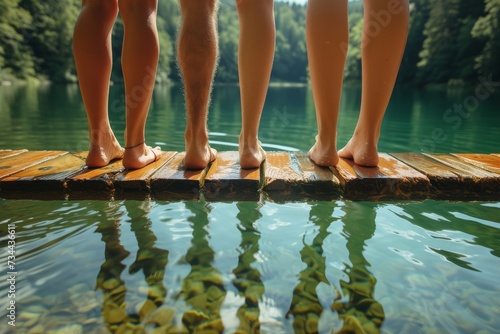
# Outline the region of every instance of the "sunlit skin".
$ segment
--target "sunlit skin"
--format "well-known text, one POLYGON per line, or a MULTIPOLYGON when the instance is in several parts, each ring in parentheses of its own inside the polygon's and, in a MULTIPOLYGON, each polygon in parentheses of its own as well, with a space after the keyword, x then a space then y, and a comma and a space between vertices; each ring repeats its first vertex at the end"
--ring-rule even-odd
POLYGON ((123 158, 123 166, 132 169, 141 168, 157 160, 161 155, 160 147, 152 148, 145 144, 145 126, 155 81, 159 52, 159 46, 156 23, 157 0, 146 0, 139 2, 132 0, 83 0, 81 12, 74 30, 73 49, 82 97, 86 109, 89 125, 90 149, 85 163, 90 167, 100 167, 105 166, 115 159, 123 158), (125 32, 122 55, 122 66, 125 84, 125 92, 127 97, 126 109, 125 150, 121 147, 111 128, 108 115, 109 82, 112 66, 111 32, 119 11, 122 18, 125 32))
MULTIPOLYGON (((203 169, 216 158, 216 151, 209 146, 208 138, 207 119, 213 80, 216 68, 218 52, 217 15, 218 0, 197 1, 193 0, 181 0, 182 23, 179 35, 178 54, 178 61, 183 79, 187 113, 187 122, 185 134, 185 152, 184 167, 191 169, 203 169)), ((242 118, 242 127, 239 140, 240 166, 244 168, 258 168, 266 156, 258 140, 258 129, 267 91, 273 61, 275 42, 275 30, 272 0, 236 0, 237 9, 240 22, 240 38, 238 51, 242 118)))
POLYGON ((358 165, 374 167, 379 164, 378 145, 382 121, 392 93, 406 43, 409 21, 409 0, 364 0, 364 20, 362 46, 362 97, 360 115, 352 137, 344 148, 337 152, 337 124, 346 54, 345 47, 348 43, 347 1, 309 0, 307 8, 306 32, 309 67, 318 125, 318 133, 315 144, 308 153, 310 159, 320 166, 334 166, 339 162, 339 157, 351 159, 358 165))
POLYGON ((236 0, 240 26, 240 34, 238 54, 238 62, 242 119, 242 127, 239 139, 240 168, 258 168, 266 156, 258 139, 258 129, 265 101, 272 68, 275 46, 274 0, 236 0))

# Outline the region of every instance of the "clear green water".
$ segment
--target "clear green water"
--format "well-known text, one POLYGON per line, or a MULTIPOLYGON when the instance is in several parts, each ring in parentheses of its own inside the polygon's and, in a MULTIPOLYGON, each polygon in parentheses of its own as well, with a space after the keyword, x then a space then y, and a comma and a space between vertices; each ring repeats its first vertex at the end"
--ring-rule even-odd
MULTIPOLYGON (((346 201, 296 203, 250 202, 76 201, 20 201, 0 199, 1 277, 7 277, 7 234, 9 224, 16 226, 16 332, 103 333, 128 329, 167 333, 168 326, 187 326, 192 332, 210 329, 227 333, 259 331, 263 333, 345 332, 360 326, 369 333, 500 333, 500 258, 500 202, 354 202, 346 201)), ((498 152, 499 95, 481 101, 467 117, 443 120, 446 110, 474 95, 474 87, 470 90, 429 92, 400 89, 396 91, 384 124, 380 150, 387 152, 498 152)), ((10 87, 0 87, 0 148, 57 149, 76 151, 87 149, 86 121, 77 86, 10 87)), ((315 117, 310 91, 307 87, 271 88, 262 122, 261 139, 268 150, 307 150, 314 141, 315 117)), ((183 150, 184 101, 178 87, 160 87, 156 90, 148 125, 148 142, 159 144, 166 150, 183 150)), ((212 145, 220 150, 235 150, 240 122, 237 87, 215 87, 210 121, 212 145)), ((359 88, 347 87, 343 96, 339 146, 346 142, 355 124, 359 102, 359 88)), ((9 281, 1 279, 0 332, 14 332, 7 317, 9 281)), ((112 86, 112 123, 120 137, 123 131, 120 87, 112 86)))

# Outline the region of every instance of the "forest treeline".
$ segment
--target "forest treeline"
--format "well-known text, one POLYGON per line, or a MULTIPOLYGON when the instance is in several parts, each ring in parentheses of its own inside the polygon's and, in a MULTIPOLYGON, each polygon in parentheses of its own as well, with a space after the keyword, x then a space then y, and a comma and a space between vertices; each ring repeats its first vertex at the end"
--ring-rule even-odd
MULTIPOLYGON (((411 0, 411 21, 407 45, 398 80, 404 83, 422 85, 433 83, 466 83, 475 81, 479 75, 490 76, 494 79, 500 78, 500 0, 411 0)), ((0 81, 21 80, 33 78, 58 82, 76 81, 76 77, 72 52, 72 34, 82 0, 0 0, 0 81)), ((308 82, 308 73, 305 34, 306 7, 300 5, 275 2, 276 29, 276 50, 271 80, 279 82, 308 82)), ((219 64, 215 82, 226 83, 238 82, 237 57, 239 26, 234 0, 222 0, 219 12, 219 64)), ((176 40, 180 19, 178 0, 159 0, 158 22, 161 50, 158 72, 158 81, 180 81, 176 60, 176 40)), ((359 80, 361 75, 361 39, 363 8, 361 1, 349 1, 349 17, 350 37, 349 46, 340 46, 348 55, 345 74, 346 80, 359 80)), ((123 26, 118 18, 113 31, 114 68, 112 78, 115 82, 121 80, 120 60, 123 26)), ((382 14, 379 21, 383 29, 385 19, 382 14)))

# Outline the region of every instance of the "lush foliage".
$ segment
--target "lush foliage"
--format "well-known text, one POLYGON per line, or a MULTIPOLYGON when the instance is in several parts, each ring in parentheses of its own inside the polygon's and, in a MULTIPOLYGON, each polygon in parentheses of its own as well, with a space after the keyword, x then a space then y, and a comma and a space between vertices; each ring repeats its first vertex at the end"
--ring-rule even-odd
MULTIPOLYGON (((422 84, 433 83, 457 83, 474 81, 478 75, 490 75, 494 78, 500 77, 500 0, 411 0, 411 22, 407 47, 399 75, 399 82, 422 84)), ((81 0, 0 0, 0 80, 40 78, 56 81, 67 81, 76 80, 72 51, 72 33, 79 11, 81 0)), ((295 82, 307 82, 308 76, 305 31, 306 7, 276 1, 275 12, 277 33, 275 58, 272 75, 272 81, 295 82)), ((216 82, 238 82, 237 57, 239 31, 238 20, 234 0, 221 0, 219 15, 219 64, 216 77, 216 82)), ((178 0, 159 0, 158 20, 161 48, 158 76, 158 81, 179 80, 175 46, 180 19, 178 0)), ((346 79, 359 79, 361 75, 361 35, 363 24, 363 10, 362 1, 349 1, 350 40, 345 75, 346 79)), ((120 58, 123 35, 123 26, 118 18, 113 33, 114 69, 113 80, 121 80, 120 58)))

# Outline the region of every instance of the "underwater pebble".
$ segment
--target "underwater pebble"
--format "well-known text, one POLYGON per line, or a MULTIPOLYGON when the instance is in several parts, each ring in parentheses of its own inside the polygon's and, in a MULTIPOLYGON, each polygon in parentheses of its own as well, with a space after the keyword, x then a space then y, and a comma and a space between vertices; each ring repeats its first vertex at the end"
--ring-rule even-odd
POLYGON ((156 304, 149 299, 146 299, 143 303, 138 303, 135 307, 135 309, 140 318, 141 321, 148 315, 152 312, 156 310, 157 308, 156 304))
POLYGON ((71 324, 73 325, 68 325, 64 327, 58 329, 53 333, 58 334, 79 334, 83 333, 83 328, 81 325, 77 324, 71 324))
POLYGON ((317 332, 318 325, 319 321, 319 317, 318 315, 313 313, 309 313, 306 317, 305 327, 308 334, 309 333, 313 333, 317 332))
POLYGON ((206 294, 202 294, 195 296, 185 301, 187 303, 195 308, 200 309, 205 309, 207 305, 207 295, 206 294))
POLYGON ((104 309, 103 314, 105 321, 111 324, 117 324, 122 322, 126 319, 127 315, 127 314, 124 308, 113 305, 114 306, 108 306, 104 309))
POLYGON ((180 324, 182 325, 173 326, 170 328, 168 330, 167 334, 189 334, 189 330, 187 328, 184 324, 180 324))
POLYGON ((146 324, 147 323, 153 323, 159 326, 161 326, 170 325, 174 319, 175 318, 176 310, 173 308, 165 306, 161 306, 161 307, 153 311, 147 318, 146 324))
POLYGON ((200 312, 193 310, 187 310, 183 315, 182 319, 183 323, 187 323, 191 325, 197 325, 207 320, 208 320, 208 316, 201 312, 200 312))
POLYGON ((103 282, 102 287, 106 290, 112 290, 119 286, 121 284, 120 281, 114 278, 112 278, 103 282))

